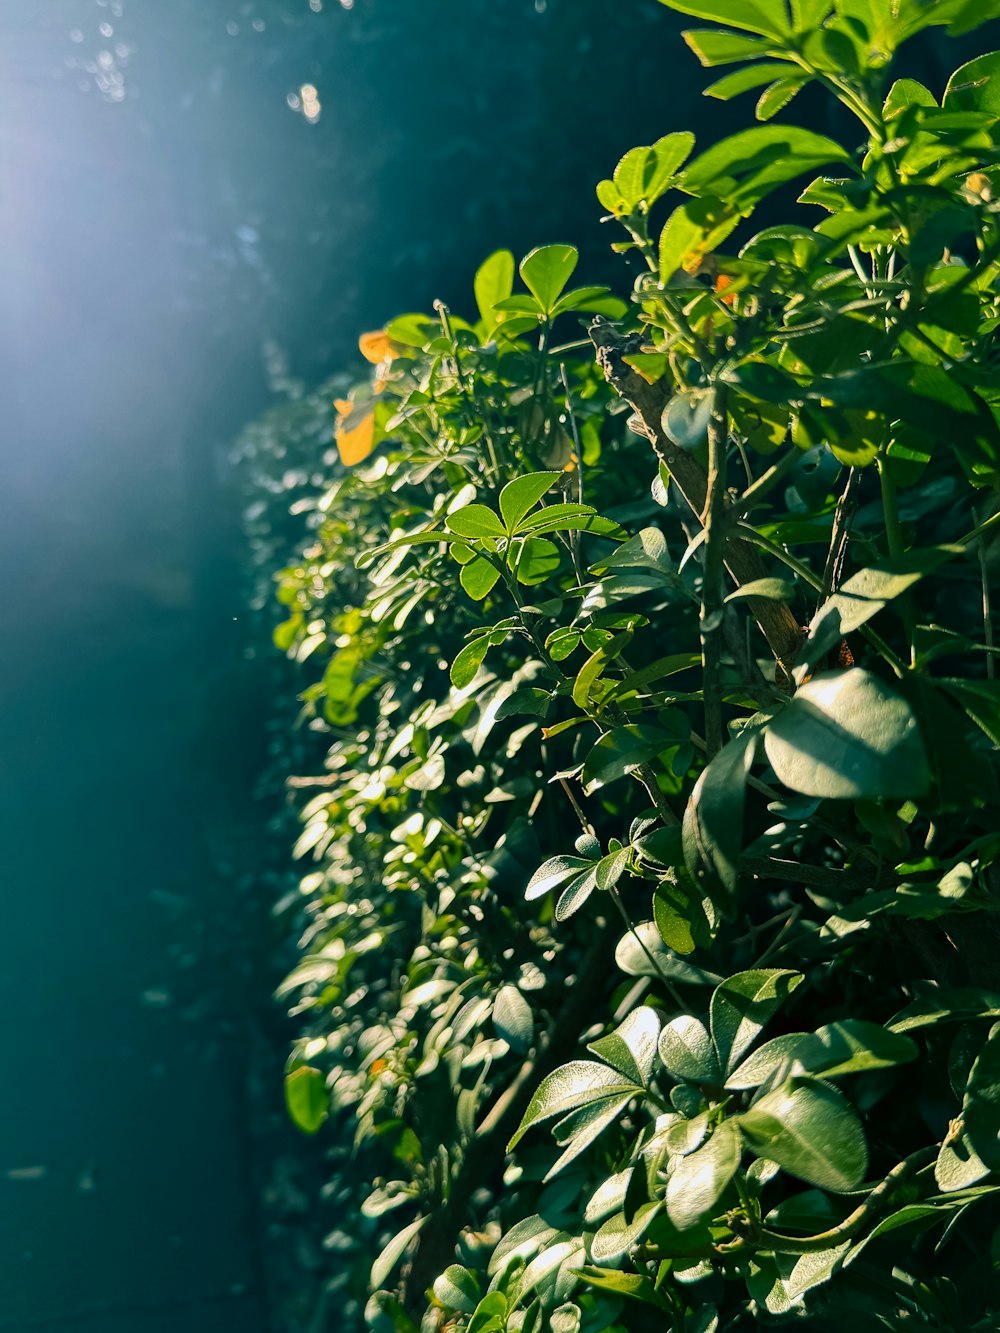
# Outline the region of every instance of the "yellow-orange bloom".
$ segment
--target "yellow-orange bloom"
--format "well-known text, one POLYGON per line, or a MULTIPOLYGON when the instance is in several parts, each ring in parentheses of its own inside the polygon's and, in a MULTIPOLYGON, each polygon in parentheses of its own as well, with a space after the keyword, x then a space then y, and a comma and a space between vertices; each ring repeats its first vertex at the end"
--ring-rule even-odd
POLYGON ((374 433, 375 423, 373 405, 367 405, 356 409, 349 400, 336 400, 338 419, 335 426, 334 435, 341 461, 344 466, 353 466, 363 461, 372 451, 375 445, 374 433))
POLYGON ((387 360, 392 360, 398 356, 398 350, 396 346, 384 330, 380 330, 362 334, 359 340, 359 348, 363 356, 370 362, 377 365, 387 360))

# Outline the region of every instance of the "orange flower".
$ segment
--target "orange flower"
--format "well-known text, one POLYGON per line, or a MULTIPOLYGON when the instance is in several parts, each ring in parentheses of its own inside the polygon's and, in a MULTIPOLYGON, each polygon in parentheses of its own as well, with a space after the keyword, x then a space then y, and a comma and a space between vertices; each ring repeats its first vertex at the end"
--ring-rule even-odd
MULTIPOLYGON (((722 294, 727 288, 731 286, 735 279, 730 276, 721 272, 716 279, 714 289, 717 294, 722 294)), ((722 295, 722 299, 723 303, 731 307, 735 306, 736 302, 736 293, 733 292, 728 295, 722 295)))
POLYGON ((396 346, 384 330, 363 333, 359 339, 359 348, 362 354, 369 362, 378 365, 387 360, 391 360, 397 357, 399 353, 396 346))
POLYGON ((339 414, 333 433, 343 466, 351 467, 363 461, 372 451, 375 445, 374 432, 374 406, 370 404, 357 407, 349 400, 336 400, 335 405, 339 414))

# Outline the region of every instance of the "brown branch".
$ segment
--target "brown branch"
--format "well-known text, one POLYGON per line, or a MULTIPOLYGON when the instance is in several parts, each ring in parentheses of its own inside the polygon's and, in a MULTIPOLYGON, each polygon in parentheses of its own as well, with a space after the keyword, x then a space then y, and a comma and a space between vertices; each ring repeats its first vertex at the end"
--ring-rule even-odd
MULTIPOLYGON (((662 427, 661 418, 669 396, 664 380, 650 385, 622 359, 630 348, 629 340, 605 319, 597 318, 589 328, 589 335, 597 351, 597 359, 609 383, 632 407, 657 456, 667 469, 680 494, 694 515, 702 522, 708 491, 707 475, 695 458, 673 443, 662 427)), ((787 683, 805 632, 785 602, 749 597, 748 604, 778 664, 779 685, 787 683)), ((766 571, 758 552, 743 539, 730 536, 726 543, 724 564, 738 588, 765 576, 766 571)))

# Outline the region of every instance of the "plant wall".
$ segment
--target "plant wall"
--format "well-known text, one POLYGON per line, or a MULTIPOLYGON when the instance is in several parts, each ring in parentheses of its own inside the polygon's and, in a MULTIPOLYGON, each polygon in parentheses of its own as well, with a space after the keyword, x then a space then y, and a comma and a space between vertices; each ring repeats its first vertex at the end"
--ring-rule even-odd
POLYGON ((326 749, 321 770, 294 776, 302 802, 299 960, 280 991, 302 1029, 288 1066, 287 1099, 294 1121, 329 1144, 328 1194, 343 1221, 327 1240, 338 1327, 573 1333, 613 1329, 709 1333, 799 1322, 814 1328, 992 1330, 1000 1317, 1000 935, 997 926, 1000 706, 990 605, 1000 478, 1000 171, 1000 54, 982 54, 934 89, 905 76, 907 38, 973 31, 1000 11, 982 0, 729 0, 724 4, 666 1, 697 23, 685 40, 712 77, 709 96, 756 109, 723 141, 704 146, 682 128, 628 153, 596 192, 633 285, 626 300, 579 282, 572 245, 544 244, 519 262, 502 250, 482 263, 467 310, 403 315, 360 341, 371 372, 336 404, 336 477, 310 508, 310 544, 279 576, 279 646, 301 664, 303 719, 326 749), (812 84, 852 116, 844 142, 794 125, 794 96, 812 84), (753 213, 764 203, 793 221, 757 230, 753 213))

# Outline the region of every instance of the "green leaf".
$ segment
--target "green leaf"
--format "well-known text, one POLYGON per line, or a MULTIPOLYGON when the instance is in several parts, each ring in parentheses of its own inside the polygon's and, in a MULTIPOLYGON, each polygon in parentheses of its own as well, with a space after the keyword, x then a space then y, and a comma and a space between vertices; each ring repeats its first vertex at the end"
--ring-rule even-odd
POLYGON ((737 1120, 750 1147, 759 1155, 775 1162, 791 1175, 834 1193, 850 1192, 861 1184, 867 1168, 867 1150, 862 1126, 851 1106, 833 1086, 808 1077, 790 1078, 783 1086, 766 1094, 737 1120))
POLYGON ((884 1026, 892 1032, 905 1032, 942 1022, 962 1021, 975 1018, 1000 1018, 1000 992, 968 987, 935 987, 932 991, 915 999, 884 1026))
POLYGON ((433 1282, 433 1294, 440 1303, 448 1308, 467 1313, 474 1312, 480 1299, 479 1284, 474 1274, 459 1264, 451 1264, 433 1282))
POLYGON ((725 597, 726 603, 754 597, 778 601, 791 601, 794 597, 797 588, 793 581, 775 577, 764 577, 748 582, 725 597))
POLYGON ((461 586, 472 599, 478 601, 483 600, 493 588, 500 577, 500 572, 492 563, 483 557, 477 556, 462 568, 459 578, 461 586))
MULTIPOLYGON (((661 881, 654 892, 653 905, 654 920, 661 939, 669 948, 682 955, 690 954, 697 948, 708 948, 712 941, 718 924, 717 916, 710 904, 695 888, 678 877, 677 882, 661 881)), ((665 830, 679 846, 680 842, 676 829, 665 830)))
POLYGON ((748 66, 725 76, 704 90, 704 94, 724 101, 787 75, 789 68, 788 62, 766 62, 759 65, 748 66))
POLYGON ((647 1086, 652 1075, 661 1023, 658 1013, 650 1006, 640 1006, 629 1014, 613 1033, 588 1044, 588 1050, 597 1055, 630 1081, 647 1086))
POLYGON ((530 1048, 534 1035, 534 1021, 531 1008, 518 988, 513 985, 506 985, 500 989, 494 1001, 492 1017, 494 1026, 498 1033, 515 1052, 525 1052, 530 1048))
MULTIPOLYGON (((629 1221, 622 1211, 607 1219, 596 1232, 591 1243, 591 1258, 600 1263, 609 1263, 625 1254, 639 1242, 663 1208, 662 1201, 643 1203, 629 1221)), ((622 1275, 608 1273, 609 1277, 622 1275)))
POLYGON ((564 856, 557 856, 546 861, 532 876, 525 890, 525 899, 529 901, 536 899, 574 877, 593 868, 593 861, 582 857, 564 856))
POLYGON ((726 199, 731 209, 744 212, 773 189, 801 175, 832 163, 846 163, 851 159, 845 149, 828 137, 794 126, 765 125, 743 130, 719 142, 695 159, 684 172, 680 187, 687 193, 726 199))
POLYGON ((821 798, 854 799, 859 797, 917 799, 930 787, 931 774, 919 728, 909 704, 871 673, 856 667, 846 671, 820 674, 801 685, 791 702, 768 724, 763 737, 766 754, 780 782, 794 791, 821 798))
POLYGON ((775 54, 772 45, 761 38, 715 29, 683 31, 682 37, 703 66, 710 67, 775 54))
POLYGON ((587 872, 570 881, 558 899, 554 911, 555 919, 560 922, 567 919, 582 907, 597 887, 596 866, 587 872))
POLYGON ((521 548, 514 553, 516 557, 515 570, 517 581, 526 586, 535 586, 545 581, 558 569, 562 557, 559 549, 553 542, 535 536, 517 540, 521 548))
POLYGON ((625 1079, 621 1073, 595 1061, 577 1060, 564 1065, 550 1073, 542 1082, 531 1099, 519 1126, 509 1143, 508 1150, 513 1149, 529 1128, 549 1118, 567 1113, 604 1099, 629 1098, 642 1092, 642 1088, 630 1079, 625 1079))
POLYGON ((484 504, 474 503, 460 508, 447 516, 446 523, 451 532, 466 538, 502 538, 506 536, 506 530, 495 513, 484 504))
POLYGON ((669 8, 683 14, 720 23, 731 29, 738 29, 773 37, 787 36, 789 32, 784 0, 660 0, 669 8))
POLYGON ((916 1059, 919 1053, 916 1043, 903 1035, 888 1031, 879 1025, 865 1020, 846 1019, 823 1026, 802 1040, 795 1052, 795 1059, 808 1072, 824 1078, 833 1078, 844 1074, 897 1065, 916 1059))
POLYGON ((711 417, 713 396, 710 390, 685 390, 672 395, 662 414, 661 427, 674 443, 687 450, 694 450, 705 442, 711 417))
POLYGON ((762 122, 769 121, 788 105, 801 89, 811 81, 812 76, 805 74, 788 75, 773 83, 762 94, 755 107, 756 118, 762 122))
POLYGON ((962 1113, 965 1130, 972 1148, 981 1160, 993 1171, 1000 1171, 1000 1029, 995 1029, 988 1039, 972 1067, 966 1089, 962 1113))
POLYGON ((483 635, 464 646, 456 656, 450 667, 450 680, 456 689, 464 689, 475 678, 490 646, 490 635, 483 635))
POLYGON ((794 1301, 808 1291, 828 1281, 840 1267, 851 1245, 849 1240, 831 1248, 801 1255, 798 1259, 785 1283, 785 1290, 789 1300, 794 1301))
POLYGON ((661 233, 659 241, 659 275, 661 282, 666 283, 680 269, 690 272, 696 271, 704 257, 718 246, 736 227, 740 220, 739 212, 716 196, 706 196, 683 203, 671 214, 661 233))
POLYGON ((661 1061, 669 1074, 675 1078, 689 1082, 715 1084, 720 1082, 720 1073, 713 1044, 707 1029, 698 1019, 689 1015, 680 1015, 672 1020, 660 1032, 658 1049, 661 1061))
POLYGON ((590 794, 632 772, 638 767, 649 762, 663 750, 678 744, 679 736, 660 726, 648 724, 633 724, 614 729, 604 734, 591 749, 585 761, 582 776, 585 794, 590 794))
POLYGON ((736 738, 725 745, 700 775, 685 809, 683 824, 683 843, 686 864, 696 883, 702 885, 710 894, 717 886, 727 895, 734 893, 738 879, 742 839, 746 781, 759 739, 759 730, 748 727, 736 738))
POLYGON ((765 1083, 785 1064, 795 1058, 799 1045, 808 1034, 797 1032, 779 1036, 770 1040, 751 1053, 725 1080, 726 1089, 743 1090, 758 1087, 765 1083))
MULTIPOLYGON (((598 1290, 606 1291, 651 1305, 660 1305, 660 1300, 657 1296, 653 1282, 649 1277, 640 1275, 596 1268, 585 1267, 577 1273, 582 1282, 598 1290)), ((614 1258, 627 1251, 634 1242, 629 1237, 622 1249, 610 1253, 608 1258, 614 1258)), ((627 1225, 623 1214, 619 1214, 621 1232, 626 1232, 627 1225)))
POLYGON ((662 974, 672 980, 695 985, 712 985, 720 981, 717 975, 694 966, 677 957, 665 946, 653 921, 646 921, 639 924, 623 936, 616 947, 615 962, 626 975, 658 977, 662 974))
POLYGON ((942 679, 939 683, 953 696, 967 714, 995 745, 1000 746, 1000 682, 993 680, 942 679))
POLYGON ((507 1298, 502 1291, 493 1291, 485 1295, 476 1307, 475 1311, 466 1328, 466 1333, 503 1333, 507 1311, 507 1298))
POLYGON ((474 281, 474 295, 481 318, 488 329, 493 329, 497 322, 493 309, 497 302, 505 299, 511 295, 515 265, 513 254, 507 250, 498 250, 489 256, 478 269, 474 281))
POLYGON ((990 1169, 976 1153, 964 1124, 956 1139, 943 1143, 936 1160, 934 1173, 936 1182, 942 1193, 950 1193, 967 1188, 990 1174, 990 1169))
POLYGON ((964 553, 964 548, 957 546, 939 546, 918 549, 860 570, 851 576, 823 605, 810 623, 809 636, 800 651, 799 663, 810 665, 819 660, 847 634, 854 631, 921 580, 927 574, 933 572, 955 556, 964 553))
POLYGON ((308 1134, 316 1133, 328 1117, 330 1097, 323 1072, 314 1067, 302 1065, 285 1078, 285 1095, 287 1109, 291 1118, 298 1128, 308 1134))
POLYGON ((547 471, 518 477, 506 484, 500 492, 499 501, 500 513, 508 535, 513 535, 521 520, 538 502, 563 474, 558 471, 547 471))
POLYGON ((553 244, 534 249, 521 262, 519 269, 522 279, 537 301, 546 317, 550 315, 552 309, 577 265, 578 253, 574 246, 560 244, 553 244))
POLYGON ((675 1227, 681 1231, 688 1230, 712 1215, 720 1199, 739 1167, 742 1148, 739 1128, 733 1119, 727 1119, 720 1124, 707 1142, 693 1153, 674 1160, 666 1191, 667 1214, 675 1227))
POLYGON ((726 1078, 734 1070, 770 1018, 803 979, 802 974, 786 969, 757 969, 736 974, 728 978, 718 986, 712 996, 710 1010, 711 1030, 721 1068, 726 1078))
POLYGON ((1000 117, 1000 52, 991 52, 979 56, 959 68, 949 79, 942 102, 944 110, 964 112, 985 112, 995 117, 1000 117))
POLYGON ((429 1219, 426 1215, 417 1219, 394 1236, 380 1253, 371 1268, 369 1286, 376 1289, 383 1286, 409 1246, 429 1219))

